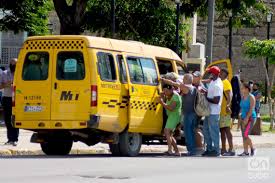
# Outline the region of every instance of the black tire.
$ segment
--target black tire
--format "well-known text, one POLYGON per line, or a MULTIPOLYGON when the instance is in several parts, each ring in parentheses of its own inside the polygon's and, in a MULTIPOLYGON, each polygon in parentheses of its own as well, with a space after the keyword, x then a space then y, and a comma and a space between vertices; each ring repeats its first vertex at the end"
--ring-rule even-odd
POLYGON ((133 157, 138 155, 140 151, 142 143, 142 138, 141 134, 137 133, 130 133, 126 131, 122 133, 121 132, 119 139, 119 149, 122 156, 126 156, 133 157))
POLYGON ((119 146, 119 144, 109 144, 109 147, 111 152, 113 156, 120 156, 121 154, 119 146))
POLYGON ((60 133, 49 134, 45 137, 44 142, 40 143, 42 151, 47 155, 68 155, 70 152, 73 144, 73 140, 71 135, 69 133, 65 132, 58 132, 60 133))

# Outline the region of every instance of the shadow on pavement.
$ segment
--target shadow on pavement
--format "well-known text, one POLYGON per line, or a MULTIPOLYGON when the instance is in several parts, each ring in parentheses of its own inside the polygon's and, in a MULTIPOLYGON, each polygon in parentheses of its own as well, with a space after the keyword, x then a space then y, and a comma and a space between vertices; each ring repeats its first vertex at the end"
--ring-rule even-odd
POLYGON ((218 157, 212 157, 192 156, 187 156, 186 154, 182 154, 182 156, 181 157, 171 156, 167 156, 162 153, 141 153, 139 156, 135 157, 125 157, 113 156, 110 154, 74 154, 63 156, 57 156, 37 155, 24 155, 4 156, 0 157, 0 159, 70 159, 89 158, 110 158, 114 159, 119 158, 137 158, 135 159, 142 158, 174 158, 172 159, 183 158, 202 159, 210 158, 213 159, 220 159, 237 158, 241 158, 237 156, 225 157, 222 156, 218 157))

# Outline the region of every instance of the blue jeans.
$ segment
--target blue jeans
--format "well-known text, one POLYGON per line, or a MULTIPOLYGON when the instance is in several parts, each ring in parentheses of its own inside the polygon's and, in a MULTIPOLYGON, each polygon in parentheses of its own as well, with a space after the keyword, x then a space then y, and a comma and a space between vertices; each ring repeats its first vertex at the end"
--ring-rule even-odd
POLYGON ((186 144, 187 149, 189 153, 194 154, 196 153, 196 148, 195 133, 195 129, 197 121, 197 114, 195 113, 189 113, 184 115, 184 129, 186 144))
POLYGON ((207 117, 206 116, 203 126, 203 132, 205 141, 207 145, 207 151, 212 152, 210 151, 215 151, 218 153, 220 153, 220 149, 219 144, 220 136, 219 131, 220 133, 219 123, 220 115, 211 115, 207 117))

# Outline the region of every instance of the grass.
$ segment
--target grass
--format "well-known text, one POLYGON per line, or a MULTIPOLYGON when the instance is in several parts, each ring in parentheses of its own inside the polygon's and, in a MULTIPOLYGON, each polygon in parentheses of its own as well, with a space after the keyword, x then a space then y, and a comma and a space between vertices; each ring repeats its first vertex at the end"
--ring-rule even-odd
POLYGON ((270 125, 262 125, 262 132, 268 132, 275 133, 275 129, 274 128, 271 132, 269 128, 270 128, 270 125))
POLYGON ((268 115, 264 115, 262 116, 261 117, 262 121, 266 122, 270 122, 270 116, 268 115))

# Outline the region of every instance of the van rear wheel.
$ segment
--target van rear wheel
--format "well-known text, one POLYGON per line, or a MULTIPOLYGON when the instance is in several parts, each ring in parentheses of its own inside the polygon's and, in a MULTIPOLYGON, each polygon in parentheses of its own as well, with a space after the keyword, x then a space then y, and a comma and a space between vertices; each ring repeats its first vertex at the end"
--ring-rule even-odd
POLYGON ((61 142, 62 141, 56 142, 44 142, 40 144, 41 146, 42 151, 47 155, 68 155, 70 153, 72 146, 73 142, 68 140, 69 141, 65 141, 61 142))
POLYGON ((119 143, 117 144, 110 144, 110 150, 114 156, 126 156, 133 157, 138 155, 140 151, 142 143, 142 138, 141 134, 137 133, 131 133, 127 131, 125 131, 119 135, 119 143))
POLYGON ((58 133, 50 134, 46 137, 44 142, 40 143, 42 151, 47 155, 68 155, 70 152, 73 144, 73 140, 70 134, 66 132, 64 133, 58 133))

